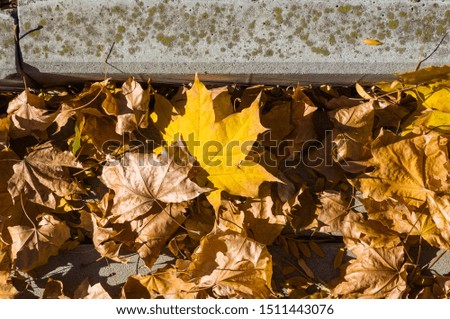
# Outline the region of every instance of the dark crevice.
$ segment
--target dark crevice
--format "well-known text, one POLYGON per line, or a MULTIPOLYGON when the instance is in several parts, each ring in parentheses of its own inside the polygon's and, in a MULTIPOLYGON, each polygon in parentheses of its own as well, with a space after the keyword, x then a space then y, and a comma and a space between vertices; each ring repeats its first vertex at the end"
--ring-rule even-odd
POLYGON ((0 0, 0 9, 3 10, 13 9, 17 7, 17 0, 0 0))

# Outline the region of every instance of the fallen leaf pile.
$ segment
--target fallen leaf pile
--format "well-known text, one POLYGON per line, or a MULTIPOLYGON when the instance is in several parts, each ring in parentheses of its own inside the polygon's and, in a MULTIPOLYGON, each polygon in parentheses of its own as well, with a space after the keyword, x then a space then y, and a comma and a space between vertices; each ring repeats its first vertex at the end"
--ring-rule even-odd
POLYGON ((196 77, 193 83, 185 86, 139 83, 132 78, 120 85, 110 80, 56 90, 26 90, 16 95, 2 95, 0 106, 0 298, 20 298, 29 287, 22 284, 34 271, 62 251, 75 249, 79 244, 93 244, 100 256, 113 262, 127 263, 131 252, 138 255, 148 268, 147 274, 130 276, 122 286, 120 295, 114 295, 105 287, 86 278, 73 293, 66 294, 63 280, 49 278, 43 294, 44 298, 412 298, 446 298, 450 296, 450 278, 430 271, 436 261, 424 260, 422 250, 450 250, 450 168, 448 139, 450 135, 450 66, 428 68, 400 75, 396 81, 372 86, 334 87, 327 85, 316 87, 229 86, 208 88, 196 77), (162 253, 175 258, 162 268, 152 268, 162 253), (321 272, 326 267, 336 272, 332 278, 321 272))

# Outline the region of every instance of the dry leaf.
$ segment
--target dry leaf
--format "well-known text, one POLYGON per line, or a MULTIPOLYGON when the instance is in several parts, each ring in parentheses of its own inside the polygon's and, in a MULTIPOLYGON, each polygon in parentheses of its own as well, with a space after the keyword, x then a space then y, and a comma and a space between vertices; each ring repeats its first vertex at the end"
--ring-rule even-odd
POLYGON ((111 297, 108 292, 104 289, 100 282, 92 286, 90 285, 89 280, 90 279, 86 278, 75 291, 74 294, 74 299, 111 299, 111 297))
POLYGON ((174 148, 170 154, 165 154, 157 155, 153 154, 127 153, 118 165, 107 166, 103 168, 102 179, 109 188, 113 189, 115 193, 112 214, 117 217, 116 222, 123 223, 121 222, 131 221, 148 212, 157 201, 161 201, 167 203, 179 203, 190 200, 210 189, 200 187, 188 178, 188 174, 193 165, 192 160, 182 148, 174 148), (171 153, 179 150, 179 155, 171 153), (181 156, 181 158, 175 158, 175 156, 181 156))
POLYGON ((187 270, 196 281, 197 287, 205 289, 210 288, 215 297, 242 298, 266 298, 271 296, 272 258, 265 246, 237 233, 230 231, 213 233, 203 238, 200 245, 192 256, 192 261, 187 270))
POLYGON ((57 255, 60 248, 70 237, 70 231, 65 222, 59 221, 50 215, 44 215, 36 228, 24 226, 16 226, 8 227, 9 232, 13 241, 11 248, 11 255, 14 265, 23 271, 27 272, 37 267, 46 263, 51 256, 57 255))
POLYGON ((8 182, 8 190, 15 201, 19 196, 24 196, 29 200, 42 205, 52 208, 56 208, 57 200, 55 196, 62 197, 84 192, 80 185, 73 178, 69 171, 69 167, 77 168, 81 168, 81 165, 69 151, 61 151, 49 143, 46 143, 36 148, 20 162, 13 166, 14 174, 8 182))
POLYGON ((358 255, 356 259, 351 261, 349 266, 346 268, 345 281, 339 284, 333 289, 332 294, 340 296, 354 298, 401 298, 408 290, 407 281, 407 273, 404 264, 405 255, 403 247, 396 247, 392 248, 368 248, 358 255))
POLYGON ((186 213, 187 203, 183 203, 179 204, 169 204, 161 208, 159 213, 152 214, 142 220, 136 221, 131 225, 137 236, 134 247, 139 254, 140 258, 142 258, 148 268, 151 268, 159 256, 161 251, 165 246, 168 241, 178 228, 182 225, 186 218, 186 213))
POLYGON ((8 252, 6 246, 0 242, 0 299, 11 299, 15 297, 18 293, 15 287, 13 286, 10 274, 11 268, 11 264, 8 252))
POLYGON ((63 288, 63 284, 60 280, 56 280, 51 278, 49 278, 46 284, 43 294, 42 298, 45 299, 70 299, 64 293, 63 288))
POLYGON ((327 232, 333 232, 340 231, 342 226, 342 222, 349 210, 350 206, 350 199, 345 194, 334 191, 324 191, 320 197, 320 201, 322 205, 322 208, 319 212, 317 219, 321 222, 327 226, 320 227, 320 231, 327 232))
POLYGON ((139 128, 146 128, 148 125, 149 105, 150 99, 150 86, 145 90, 143 90, 142 86, 131 77, 122 85, 122 91, 119 97, 119 101, 125 100, 121 103, 118 103, 118 109, 116 129, 116 134, 122 135, 127 132, 131 132, 139 128))
POLYGON ((9 136, 12 138, 18 138, 27 136, 33 133, 45 131, 51 124, 56 117, 58 113, 56 112, 51 113, 47 108, 46 110, 45 102, 42 98, 31 93, 27 89, 9 103, 7 113, 11 115, 11 123, 9 129, 9 136))
POLYGON ((353 180, 357 189, 363 193, 363 198, 371 197, 379 202, 390 198, 400 199, 409 205, 420 206, 426 199, 428 195, 449 190, 448 173, 444 165, 448 162, 447 139, 432 133, 423 135, 401 138, 384 130, 373 143, 372 148, 373 159, 369 162, 376 167, 373 172, 365 174, 353 180))
POLYGON ((135 275, 129 277, 122 290, 122 297, 127 299, 146 298, 159 298, 163 297, 167 299, 187 299, 196 298, 202 292, 197 289, 195 283, 185 280, 183 273, 178 273, 174 268, 169 268, 147 276, 135 275))

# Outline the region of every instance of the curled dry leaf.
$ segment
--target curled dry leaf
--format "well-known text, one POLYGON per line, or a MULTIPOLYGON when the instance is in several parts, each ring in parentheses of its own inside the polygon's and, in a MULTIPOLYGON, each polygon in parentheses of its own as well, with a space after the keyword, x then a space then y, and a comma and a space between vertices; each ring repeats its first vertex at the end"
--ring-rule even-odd
POLYGON ((450 247, 450 196, 447 195, 443 196, 432 196, 428 195, 427 200, 430 210, 430 215, 439 231, 439 235, 443 238, 446 243, 445 247, 450 247))
POLYGON ((339 284, 333 289, 332 294, 349 298, 401 298, 404 294, 408 292, 407 277, 407 272, 405 266, 404 247, 395 247, 393 248, 367 248, 357 255, 356 259, 351 261, 349 266, 346 269, 345 280, 339 284))
POLYGON ((292 157, 297 152, 301 151, 305 143, 317 140, 318 138, 313 121, 313 116, 317 108, 308 96, 303 91, 302 86, 298 85, 297 86, 292 97, 291 113, 292 111, 291 123, 294 127, 293 131, 285 139, 293 141, 292 145, 287 146, 289 150, 289 153, 292 157))
POLYGON ((181 272, 179 272, 174 268, 168 268, 150 275, 143 276, 141 275, 135 275, 128 277, 127 281, 122 288, 122 298, 132 299, 141 298, 159 298, 163 297, 166 299, 190 299, 205 296, 205 294, 198 290, 194 282, 189 282, 187 276, 181 272))
POLYGON ((69 299, 69 297, 68 297, 64 294, 63 287, 64 286, 62 281, 49 278, 46 284, 42 297, 44 299, 69 299))
POLYGON ((83 189, 77 181, 75 181, 69 171, 69 167, 76 168, 82 168, 81 164, 76 160, 72 153, 60 150, 49 143, 46 143, 36 148, 21 161, 13 166, 14 174, 8 182, 8 190, 14 200, 22 196, 33 202, 55 209, 57 202, 56 196, 62 197, 76 194, 85 193, 83 189))
POLYGON ((186 265, 180 265, 176 268, 166 268, 146 276, 130 276, 123 289, 122 295, 127 298, 135 298, 139 296, 173 298, 205 298, 210 293, 209 297, 224 298, 267 298, 272 296, 271 284, 272 270, 272 259, 265 246, 238 233, 230 231, 219 231, 205 236, 201 241, 200 245, 192 256, 192 261, 186 265))
POLYGON ((44 215, 36 228, 24 226, 17 226, 7 227, 12 238, 11 255, 14 265, 23 271, 27 272, 39 266, 47 263, 49 257, 56 255, 61 247, 70 237, 70 230, 66 223, 59 221, 50 215, 44 215))
POLYGON ((362 200, 369 214, 369 219, 377 220, 390 229, 402 234, 409 236, 420 236, 432 246, 439 248, 445 248, 450 250, 450 243, 448 240, 448 229, 446 223, 440 224, 439 221, 441 221, 438 205, 442 205, 442 201, 438 197, 436 202, 432 197, 427 200, 428 204, 424 204, 417 208, 410 206, 391 200, 379 202, 369 199, 362 200), (437 223, 434 220, 433 216, 435 216, 437 223), (439 222, 440 227, 436 226, 439 222))
POLYGON ((179 204, 168 204, 160 208, 158 213, 153 213, 141 220, 135 221, 131 224, 134 233, 137 234, 135 241, 134 247, 145 263, 147 267, 151 268, 159 256, 161 251, 174 233, 186 219, 185 213, 189 203, 184 202, 179 204))
POLYGON ((9 138, 9 137, 10 117, 8 116, 9 117, 0 118, 0 151, 6 147, 8 146, 9 138))
POLYGON ((377 201, 381 201, 391 198, 400 199, 409 205, 419 206, 426 201, 427 196, 432 196, 437 192, 444 192, 450 189, 448 172, 445 166, 448 161, 447 141, 445 137, 433 133, 401 138, 384 130, 372 145, 373 158, 369 161, 376 169, 372 172, 364 174, 353 180, 357 189, 361 191, 364 198, 371 197, 377 201))
POLYGON ((374 220, 366 220, 361 212, 349 211, 342 222, 342 226, 340 230, 343 235, 343 239, 346 246, 350 251, 357 255, 361 254, 367 247, 380 248, 394 248, 402 243, 398 233, 388 228, 378 221, 374 220))
POLYGON ((79 287, 75 290, 73 298, 76 299, 111 299, 111 296, 109 294, 100 283, 94 284, 96 285, 91 286, 87 277, 85 280, 83 280, 79 287))
POLYGON ((209 190, 199 186, 188 178, 188 174, 193 165, 193 159, 181 148, 172 148, 169 153, 159 155, 151 154, 127 153, 119 164, 112 166, 107 166, 103 168, 102 179, 108 187, 112 189, 115 193, 112 214, 117 217, 116 222, 120 223, 133 220, 147 213, 157 201, 168 203, 179 203, 190 200, 209 190), (174 154, 177 150, 180 154, 174 154), (177 161, 176 156, 180 156, 177 161))
POLYGON ((122 92, 118 96, 118 111, 116 127, 116 133, 121 135, 127 132, 131 132, 139 128, 146 128, 148 125, 149 105, 150 99, 150 86, 145 90, 143 90, 142 86, 131 77, 122 85, 122 92))
POLYGON ((10 273, 11 271, 11 263, 7 249, 4 244, 0 242, 0 299, 10 299, 15 297, 19 293, 14 286, 13 286, 10 273))
POLYGON ((372 101, 348 108, 340 108, 329 113, 329 115, 334 124, 333 135, 333 141, 335 145, 334 154, 334 159, 338 162, 342 162, 341 166, 344 170, 348 166, 345 160, 359 161, 366 159, 370 156, 370 151, 369 147, 372 136, 372 132, 374 121, 374 113, 373 102, 372 101))
POLYGON ((44 131, 48 128, 56 117, 59 112, 51 112, 46 108, 44 99, 31 93, 27 89, 9 103, 7 113, 11 115, 11 123, 9 129, 9 136, 12 138, 18 138, 27 136, 33 133, 36 133, 44 131))
POLYGON ((249 198, 242 202, 236 198, 231 196, 224 197, 219 212, 218 226, 223 228, 232 230, 247 236, 261 243, 268 245, 272 244, 274 240, 278 237, 285 226, 287 221, 279 206, 274 203, 274 199, 271 195, 271 189, 270 185, 266 184, 261 187, 260 194, 262 198, 258 199, 253 199, 249 198))
POLYGON ((265 246, 243 235, 231 231, 219 232, 210 234, 203 238, 200 245, 192 256, 192 263, 186 268, 192 278, 196 278, 197 287, 204 289, 211 289, 215 297, 244 298, 269 298, 272 294, 271 286, 272 270, 272 259, 270 254, 265 246))
POLYGON ((320 209, 317 219, 325 225, 325 226, 320 227, 320 231, 327 232, 336 232, 341 230, 343 221, 350 208, 351 199, 342 192, 330 191, 324 191, 319 198, 322 205, 321 211, 320 209))
POLYGON ((99 217, 94 214, 91 214, 93 229, 93 242, 95 249, 99 252, 102 257, 106 257, 115 261, 123 263, 127 263, 129 259, 121 255, 121 250, 123 246, 131 240, 129 233, 124 233, 123 229, 116 230, 113 225, 106 225, 108 221, 99 217))

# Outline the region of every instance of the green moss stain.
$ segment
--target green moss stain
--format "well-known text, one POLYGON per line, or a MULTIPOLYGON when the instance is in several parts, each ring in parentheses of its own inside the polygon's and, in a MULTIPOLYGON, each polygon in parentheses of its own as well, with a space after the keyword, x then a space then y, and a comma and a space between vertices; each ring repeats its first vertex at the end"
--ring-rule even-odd
POLYGON ((114 38, 114 41, 117 43, 122 41, 123 39, 123 35, 121 33, 117 33, 114 38))
POLYGON ((399 21, 397 20, 392 20, 388 22, 388 27, 391 29, 396 29, 399 25, 399 21))
POLYGON ((155 14, 157 10, 158 9, 154 6, 150 8, 149 8, 148 12, 148 16, 153 17, 155 14))
POLYGON ((252 30, 255 28, 255 23, 256 23, 254 19, 251 23, 249 23, 248 27, 251 31, 252 30))
POLYGON ((31 28, 31 26, 30 22, 26 22, 24 25, 25 30, 30 30, 31 28))
POLYGON ((266 50, 264 55, 267 57, 270 57, 274 55, 274 51, 271 49, 267 49, 269 50, 266 50))
POLYGON ((121 25, 117 27, 117 31, 120 33, 125 33, 126 29, 123 25, 121 25))
POLYGON ((67 15, 67 20, 69 23, 73 23, 74 21, 74 16, 72 12, 68 12, 67 15))
POLYGON ((329 56, 331 54, 329 50, 325 47, 311 47, 311 51, 314 53, 319 54, 325 56, 329 56))
POLYGON ((338 11, 341 13, 345 13, 343 14, 350 12, 352 8, 352 6, 350 5, 342 5, 344 6, 339 6, 338 11))
POLYGON ((160 33, 156 36, 156 39, 165 46, 170 47, 172 47, 175 40, 176 39, 175 36, 165 36, 164 34, 160 33))
POLYGON ((282 24, 284 20, 283 21, 282 13, 282 9, 279 7, 275 7, 273 10, 275 15, 275 19, 278 24, 282 24))
POLYGON ((329 36, 329 43, 330 45, 334 45, 336 44, 336 40, 334 35, 333 34, 329 36))

